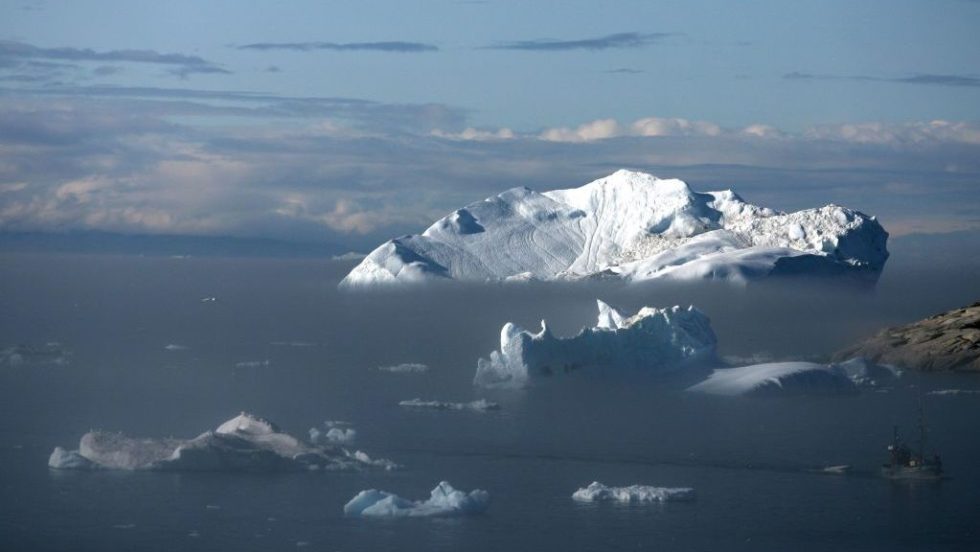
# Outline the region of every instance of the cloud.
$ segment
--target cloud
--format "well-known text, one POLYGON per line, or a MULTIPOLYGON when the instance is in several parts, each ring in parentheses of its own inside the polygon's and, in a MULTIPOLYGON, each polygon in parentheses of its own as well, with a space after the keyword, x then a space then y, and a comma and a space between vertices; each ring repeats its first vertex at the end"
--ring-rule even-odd
POLYGON ((609 118, 535 132, 467 125, 465 110, 448 117, 449 126, 435 125, 425 106, 385 104, 349 98, 285 98, 273 95, 177 89, 128 89, 100 95, 85 87, 87 95, 2 94, 0 104, 0 231, 100 230, 113 232, 243 236, 295 240, 332 240, 354 249, 370 247, 394 235, 419 231, 447 211, 522 184, 543 190, 582 184, 624 166, 688 180, 696 190, 734 188, 748 200, 788 211, 836 202, 880 216, 889 229, 975 227, 980 198, 974 193, 980 173, 980 124, 952 121, 889 123, 868 122, 816 127, 802 132, 786 132, 762 123, 730 129, 712 122, 651 116, 625 122, 609 118), (211 114, 241 110, 247 118, 236 124, 197 124, 185 114, 211 114))
POLYGON ((601 50, 612 49, 641 48, 660 42, 665 38, 671 36, 671 33, 649 33, 623 32, 592 38, 569 40, 538 39, 499 43, 485 47, 488 49, 538 51, 601 50))
POLYGON ((263 43, 253 43, 236 47, 242 50, 257 50, 261 51, 282 50, 306 52, 323 50, 340 52, 369 51, 403 53, 417 53, 432 52, 440 50, 436 45, 416 42, 396 41, 382 41, 378 42, 364 42, 346 43, 324 42, 263 43))
POLYGON ((980 77, 969 75, 939 74, 919 74, 903 77, 883 77, 863 75, 840 75, 814 74, 799 72, 793 72, 782 75, 785 80, 809 81, 822 80, 855 81, 926 85, 954 87, 980 87, 980 77))
POLYGON ((722 133, 721 127, 712 123, 701 121, 692 121, 681 118, 667 118, 649 117, 639 119, 628 125, 622 125, 614 119, 602 119, 586 123, 574 128, 562 127, 545 129, 538 136, 541 140, 553 142, 571 142, 578 143, 624 137, 690 136, 694 135, 717 136, 722 133))
POLYGON ((55 60, 74 63, 83 62, 124 62, 162 65, 171 67, 170 72, 183 78, 191 74, 202 73, 230 74, 231 72, 201 57, 176 53, 161 53, 151 50, 139 50, 135 49, 100 51, 84 48, 65 47, 45 48, 17 41, 4 40, 0 42, 0 66, 26 60, 55 60))
POLYGON ((517 137, 513 130, 505 127, 494 130, 488 129, 479 129, 471 127, 467 127, 463 131, 456 133, 448 132, 438 129, 433 130, 430 134, 436 137, 452 140, 477 141, 485 141, 508 140, 513 139, 517 137))
POLYGON ((629 68, 617 68, 613 69, 605 70, 604 73, 611 74, 641 74, 645 72, 637 69, 629 68))

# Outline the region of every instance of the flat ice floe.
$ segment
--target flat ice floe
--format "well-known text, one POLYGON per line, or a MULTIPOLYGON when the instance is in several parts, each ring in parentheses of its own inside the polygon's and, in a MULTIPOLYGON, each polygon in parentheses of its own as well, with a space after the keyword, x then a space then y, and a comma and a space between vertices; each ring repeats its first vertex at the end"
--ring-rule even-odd
POLYGON ((429 499, 422 501, 412 501, 388 492, 372 489, 359 492, 344 507, 344 514, 354 516, 385 517, 424 517, 469 515, 483 513, 489 505, 489 495, 486 491, 477 489, 468 493, 454 489, 448 482, 442 480, 431 492, 429 499))
POLYGON ((741 396, 776 396, 818 394, 840 394, 857 393, 860 387, 878 385, 892 380, 900 375, 897 370, 868 363, 859 358, 847 362, 829 365, 810 362, 781 362, 758 364, 732 368, 717 369, 704 381, 688 388, 689 391, 718 395, 741 396))
POLYGON ((23 366, 63 366, 70 363, 72 352, 56 341, 40 344, 23 344, 5 348, 0 351, 0 366, 18 367, 23 366))
POLYGON ((887 261, 887 234, 875 218, 835 204, 786 214, 747 203, 732 191, 696 192, 680 179, 661 179, 641 172, 621 170, 580 187, 539 193, 525 187, 514 188, 457 210, 432 224, 423 233, 390 239, 370 253, 341 281, 341 287, 356 288, 399 285, 445 280, 477 282, 500 281, 542 281, 614 278, 626 281, 716 279, 744 282, 772 276, 804 275, 826 277, 852 277, 874 283, 887 261))
POLYGON ((129 470, 218 471, 352 470, 369 467, 394 468, 395 464, 387 460, 371 458, 360 450, 352 452, 334 444, 314 444, 303 442, 288 434, 282 432, 271 422, 249 414, 242 414, 220 425, 216 430, 206 432, 192 439, 161 438, 130 438, 120 433, 93 431, 82 435, 78 451, 68 451, 58 446, 49 458, 49 466, 58 469, 88 469, 99 468, 129 470))
POLYGON ((402 363, 402 364, 383 366, 379 366, 377 369, 382 372, 403 374, 414 373, 424 373, 429 371, 429 366, 421 363, 402 363))
POLYGON ((633 316, 626 316, 597 299, 598 319, 595 327, 583 329, 576 337, 558 339, 550 333, 544 320, 540 332, 533 334, 511 323, 505 324, 501 330, 500 351, 493 351, 488 359, 479 359, 474 383, 483 386, 523 386, 533 379, 589 368, 596 370, 619 370, 630 369, 663 375, 696 362, 714 359, 716 340, 708 317, 693 307, 683 308, 678 306, 662 309, 645 307, 633 316))
POLYGON ((572 494, 572 498, 578 501, 591 502, 605 501, 628 502, 659 502, 693 500, 695 496, 694 489, 682 487, 678 488, 659 487, 644 485, 633 485, 621 487, 611 487, 598 482, 594 482, 584 488, 580 488, 572 494))
POLYGON ((490 410, 500 410, 500 404, 484 399, 480 399, 465 403, 459 402, 427 401, 417 398, 413 399, 400 401, 399 405, 403 407, 412 408, 442 410, 468 410, 482 412, 490 410))

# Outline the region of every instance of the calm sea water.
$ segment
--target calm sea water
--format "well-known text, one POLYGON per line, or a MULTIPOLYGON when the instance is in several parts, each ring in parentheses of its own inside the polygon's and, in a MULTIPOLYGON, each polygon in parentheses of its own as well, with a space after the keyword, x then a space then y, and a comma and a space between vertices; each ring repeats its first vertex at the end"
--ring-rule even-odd
POLYGON ((977 377, 908 375, 893 391, 849 397, 755 400, 702 397, 681 392, 676 384, 570 376, 520 391, 482 391, 470 385, 477 359, 496 347, 501 324, 510 319, 531 328, 546 317, 556 334, 571 334, 593 321, 596 296, 627 308, 694 302, 711 317, 726 357, 819 358, 884 325, 911 320, 980 298, 980 287, 970 270, 928 270, 892 262, 875 293, 859 293, 800 284, 734 290, 725 286, 451 288, 395 294, 339 294, 334 287, 351 264, 323 261, 8 254, 0 258, 0 347, 57 341, 73 352, 68 365, 0 366, 0 549, 5 550, 637 550, 975 550, 980 536, 980 440, 975 439, 980 395, 924 396, 932 446, 941 451, 952 478, 938 483, 894 483, 874 476, 894 425, 913 430, 918 398, 930 389, 980 389, 977 377), (406 469, 393 472, 276 474, 72 472, 48 470, 47 458, 54 446, 75 447, 81 434, 95 427, 140 436, 194 436, 245 410, 270 419, 297 436, 327 420, 349 420, 358 431, 357 448, 400 462, 406 469), (377 520, 344 517, 342 507, 359 489, 378 488, 421 499, 443 478, 460 489, 486 488, 493 499, 487 514, 468 518, 377 520), (611 485, 641 484, 695 487, 696 501, 642 506, 576 504, 570 494, 595 479, 611 485), (455 402, 484 397, 501 403, 502 410, 488 413, 407 411, 396 403, 415 397, 455 402), (377 372, 376 366, 419 361, 432 367, 426 374, 402 375, 377 372), (845 477, 816 474, 814 468, 849 463, 855 472, 845 477))

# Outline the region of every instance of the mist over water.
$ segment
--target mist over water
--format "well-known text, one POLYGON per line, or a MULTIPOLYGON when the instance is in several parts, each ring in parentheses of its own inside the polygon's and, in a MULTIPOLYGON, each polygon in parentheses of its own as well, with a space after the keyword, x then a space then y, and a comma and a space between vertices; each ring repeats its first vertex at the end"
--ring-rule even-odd
POLYGON ((895 423, 911 434, 922 389, 978 389, 980 382, 968 376, 907 374, 891 392, 851 397, 756 400, 707 397, 683 393, 677 383, 571 375, 521 390, 481 390, 471 385, 477 359, 499 346, 499 329, 508 320, 536 332, 543 317, 556 335, 570 335, 595 322, 597 297, 628 313, 642 306, 696 305, 711 318, 723 358, 820 359, 886 326, 911 321, 980 299, 976 262, 968 256, 955 262, 941 246, 904 249, 899 241, 876 289, 869 291, 794 280, 739 287, 716 283, 628 286, 619 284, 443 286, 374 293, 340 293, 335 286, 354 263, 307 259, 262 259, 4 254, 0 261, 0 347, 58 342, 72 353, 67 364, 0 365, 0 549, 290 549, 307 542, 313 549, 637 549, 866 549, 967 548, 978 537, 973 516, 980 504, 979 446, 973 436, 980 402, 975 395, 927 399, 930 443, 942 452, 953 479, 938 484, 901 486, 874 477, 895 423), (404 463, 405 470, 387 473, 262 475, 56 472, 45 466, 53 446, 76 447, 79 436, 95 427, 131 435, 193 437, 244 410, 267 417, 297 437, 326 420, 349 420, 357 430, 357 448, 404 463), (424 498, 441 478, 462 489, 486 488, 493 500, 486 516, 459 519, 376 521, 342 517, 341 506, 359 490, 378 487, 411 498, 424 498), (591 482, 695 487, 696 502, 649 507, 574 504, 570 493, 591 482), (502 404, 501 411, 482 413, 407 410, 396 403, 413 398, 462 402, 484 397, 502 404), (425 363, 431 369, 423 374, 390 374, 376 368, 406 362, 425 363), (854 476, 816 476, 811 470, 834 464, 853 464, 854 476))

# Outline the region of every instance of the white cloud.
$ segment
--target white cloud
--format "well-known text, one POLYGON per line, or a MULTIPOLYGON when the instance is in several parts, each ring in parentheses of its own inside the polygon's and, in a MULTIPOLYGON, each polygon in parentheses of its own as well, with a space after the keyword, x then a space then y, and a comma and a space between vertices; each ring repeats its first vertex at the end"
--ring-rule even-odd
POLYGON ((831 140, 862 144, 876 144, 897 146, 930 143, 956 143, 980 145, 980 126, 965 122, 953 122, 941 120, 935 120, 926 122, 892 123, 870 122, 852 124, 830 125, 814 127, 805 131, 803 136, 808 139, 831 140))
POLYGON ((431 132, 431 135, 440 138, 453 140, 474 141, 493 141, 510 140, 517 137, 513 130, 504 127, 493 130, 469 127, 458 133, 448 132, 436 129, 431 132))

